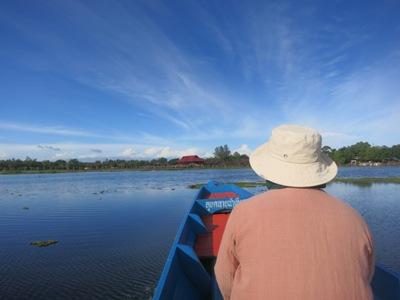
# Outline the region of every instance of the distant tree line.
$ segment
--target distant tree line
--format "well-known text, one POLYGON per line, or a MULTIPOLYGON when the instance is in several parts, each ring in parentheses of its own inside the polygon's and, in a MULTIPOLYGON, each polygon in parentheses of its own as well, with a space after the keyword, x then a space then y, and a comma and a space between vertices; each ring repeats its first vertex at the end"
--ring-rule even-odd
POLYGON ((49 161, 50 160, 39 161, 28 157, 24 160, 18 159, 0 160, 0 170, 9 172, 18 171, 70 171, 93 170, 127 169, 145 169, 151 167, 160 167, 170 165, 174 165, 178 159, 167 160, 166 158, 162 158, 150 160, 134 160, 112 159, 107 159, 103 161, 87 162, 83 162, 76 159, 49 161))
MULTIPOLYGON (((214 156, 206 159, 204 165, 194 165, 184 166, 179 163, 179 158, 168 159, 163 157, 150 160, 136 160, 108 159, 101 161, 87 162, 83 162, 76 159, 51 161, 47 160, 41 161, 27 157, 25 160, 17 159, 0 160, 0 172, 37 172, 66 171, 103 170, 136 169, 140 170, 155 169, 172 169, 200 167, 209 168, 222 168, 249 167, 249 156, 236 152, 232 153, 227 145, 215 147, 214 156)), ((353 145, 336 149, 332 148, 328 146, 324 146, 322 150, 340 165, 348 164, 355 160, 359 162, 391 162, 400 163, 400 144, 391 147, 381 146, 372 146, 366 142, 360 142, 353 145)))
POLYGON ((139 170, 156 169, 174 169, 200 167, 208 168, 247 167, 249 159, 247 155, 242 155, 237 152, 231 153, 228 146, 224 145, 216 148, 214 153, 214 157, 206 158, 204 165, 183 165, 179 164, 179 158, 168 159, 163 157, 150 160, 135 160, 113 159, 100 160, 92 162, 83 162, 76 159, 51 161, 47 160, 41 161, 28 157, 24 160, 16 159, 0 160, 0 171, 5 172, 38 172, 65 171, 104 170, 112 170, 135 169, 139 170))
POLYGON ((392 147, 382 146, 373 146, 366 142, 359 142, 353 145, 336 149, 330 148, 329 146, 325 146, 321 149, 325 152, 336 162, 341 165, 348 164, 352 162, 358 163, 363 162, 379 162, 383 163, 388 162, 400 163, 400 144, 394 145, 392 147))
POLYGON ((209 166, 218 167, 249 167, 249 157, 245 154, 241 154, 237 152, 232 153, 227 145, 222 145, 224 146, 219 146, 215 148, 213 157, 204 159, 206 160, 205 164, 209 166))

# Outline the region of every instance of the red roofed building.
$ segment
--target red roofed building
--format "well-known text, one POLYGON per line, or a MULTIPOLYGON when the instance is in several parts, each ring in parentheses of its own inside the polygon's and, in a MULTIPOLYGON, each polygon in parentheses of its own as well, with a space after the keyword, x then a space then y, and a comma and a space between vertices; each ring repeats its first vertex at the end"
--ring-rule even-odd
POLYGON ((193 156, 184 156, 180 159, 178 163, 181 164, 187 164, 185 165, 192 164, 204 164, 205 160, 201 158, 196 155, 191 155, 193 156))

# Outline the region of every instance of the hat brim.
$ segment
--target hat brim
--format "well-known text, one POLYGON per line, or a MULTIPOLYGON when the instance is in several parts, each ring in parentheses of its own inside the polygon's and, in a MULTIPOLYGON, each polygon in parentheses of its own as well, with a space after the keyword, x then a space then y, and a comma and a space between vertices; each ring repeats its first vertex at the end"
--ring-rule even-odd
POLYGON ((337 174, 337 164, 325 154, 321 152, 317 161, 310 163, 294 163, 283 161, 273 156, 269 150, 269 146, 267 142, 256 149, 250 156, 250 164, 253 170, 261 177, 272 182, 282 185, 292 187, 310 187, 324 184, 334 179, 337 174))

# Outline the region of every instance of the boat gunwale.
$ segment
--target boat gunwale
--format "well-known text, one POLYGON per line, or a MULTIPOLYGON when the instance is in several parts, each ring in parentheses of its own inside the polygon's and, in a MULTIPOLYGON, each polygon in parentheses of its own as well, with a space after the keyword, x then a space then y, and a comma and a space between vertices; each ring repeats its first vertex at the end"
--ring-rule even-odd
MULTIPOLYGON (((200 204, 200 202, 210 202, 217 201, 232 200, 232 198, 216 198, 212 199, 208 198, 200 198, 204 191, 210 192, 210 190, 206 188, 218 187, 229 188, 236 191, 243 192, 241 196, 239 192, 236 199, 243 200, 254 195, 252 193, 240 187, 233 184, 221 184, 214 181, 210 181, 198 190, 187 212, 183 217, 171 246, 152 299, 154 300, 161 299, 166 299, 163 295, 170 272, 172 272, 172 264, 174 263, 174 259, 178 259, 179 245, 185 245, 192 248, 198 233, 195 232, 194 228, 190 228, 190 217, 192 213, 199 216, 206 215, 212 215, 221 212, 221 210, 210 211, 200 204), (189 241, 184 241, 187 243, 181 243, 182 239, 188 236, 183 236, 187 227, 190 233, 194 234, 194 238, 189 241)), ((381 263, 376 263, 373 277, 370 284, 374 295, 374 299, 379 300, 400 300, 400 273, 381 263)))

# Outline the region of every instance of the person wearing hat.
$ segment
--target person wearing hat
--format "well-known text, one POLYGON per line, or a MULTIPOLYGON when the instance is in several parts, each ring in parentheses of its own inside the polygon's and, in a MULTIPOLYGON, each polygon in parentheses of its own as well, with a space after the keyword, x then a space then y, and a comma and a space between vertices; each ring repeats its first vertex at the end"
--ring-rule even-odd
POLYGON ((373 242, 368 227, 361 216, 347 204, 323 191, 323 187, 337 175, 337 166, 321 149, 321 135, 313 129, 294 125, 282 125, 273 130, 270 140, 255 150, 250 157, 250 164, 253 170, 274 187, 243 202, 234 208, 227 223, 218 254, 215 269, 217 283, 224 299, 266 299, 283 300, 287 299, 328 300, 356 300, 373 299, 370 283, 374 269, 373 242))

